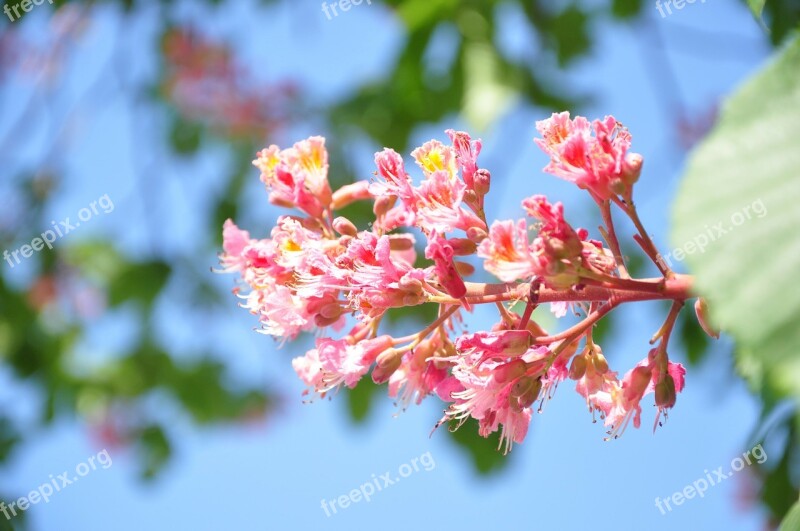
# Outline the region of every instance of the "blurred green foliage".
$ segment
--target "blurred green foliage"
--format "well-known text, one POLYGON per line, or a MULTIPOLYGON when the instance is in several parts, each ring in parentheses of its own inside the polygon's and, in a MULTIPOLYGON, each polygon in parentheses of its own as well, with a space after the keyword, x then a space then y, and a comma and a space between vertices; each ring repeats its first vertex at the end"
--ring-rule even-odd
MULTIPOLYGON (((800 133, 800 39, 795 38, 775 54, 775 58, 726 101, 716 126, 691 156, 673 211, 674 224, 673 242, 681 246, 703 235, 709 245, 703 252, 687 255, 687 261, 696 279, 696 289, 707 297, 712 318, 717 325, 735 338, 737 345, 735 358, 738 371, 763 401, 761 430, 769 443, 778 445, 783 438, 781 459, 763 465, 766 475, 761 496, 777 521, 798 498, 800 467, 800 327, 800 291, 786 288, 800 267, 800 239, 797 234, 800 216, 797 206, 800 196, 797 175, 800 157, 795 140, 800 133), (718 226, 725 231, 710 242, 704 233, 704 229, 718 226), (772 422, 775 412, 788 404, 792 413, 772 422)), ((704 348, 684 327, 683 332, 691 357, 700 358, 704 348)))

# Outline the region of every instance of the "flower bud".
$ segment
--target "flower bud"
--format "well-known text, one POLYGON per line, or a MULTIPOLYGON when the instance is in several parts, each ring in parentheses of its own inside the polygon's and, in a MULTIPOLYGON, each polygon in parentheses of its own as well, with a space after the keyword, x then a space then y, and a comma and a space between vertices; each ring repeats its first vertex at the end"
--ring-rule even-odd
POLYGON ((579 355, 574 357, 570 366, 569 371, 569 378, 574 380, 578 380, 582 378, 586 372, 587 364, 585 356, 579 355))
POLYGON ((294 201, 284 198, 278 194, 271 192, 268 199, 270 203, 276 206, 291 209, 297 206, 294 201))
POLYGON ((314 318, 315 325, 320 328, 333 325, 339 320, 340 316, 330 317, 326 317, 321 314, 317 314, 314 318))
POLYGON ((473 241, 467 238, 452 238, 448 240, 456 256, 467 256, 471 255, 475 253, 477 249, 477 244, 473 241))
POLYGON ((363 200, 370 199, 371 195, 368 190, 369 182, 367 181, 360 181, 355 183, 349 184, 343 186, 333 193, 331 209, 336 210, 341 209, 358 200, 363 200))
POLYGON ((373 207, 373 212, 376 217, 381 217, 385 215, 394 205, 396 201, 396 196, 382 196, 375 199, 373 207))
POLYGON ((524 375, 527 369, 527 363, 521 359, 518 358, 499 366, 493 370, 494 380, 499 383, 507 382, 518 378, 524 375))
POLYGON ((393 234, 389 235, 390 249, 393 251, 403 251, 414 248, 414 237, 410 234, 393 234))
POLYGON ((466 232, 467 238, 474 243, 479 244, 488 237, 488 233, 483 229, 475 226, 469 228, 466 232))
POLYGON ((348 219, 341 216, 334 219, 332 224, 335 231, 342 235, 349 236, 356 236, 358 232, 356 226, 348 219))
POLYGON ((702 298, 698 298, 695 302, 694 306, 697 318, 700 325, 707 335, 715 339, 719 339, 719 331, 714 328, 710 323, 709 309, 706 301, 702 298))
POLYGON ((344 310, 339 302, 334 302, 321 307, 318 313, 322 316, 326 318, 337 318, 343 314, 344 310))
POLYGON ((608 363, 604 355, 599 350, 593 354, 591 359, 593 367, 596 372, 601 375, 606 373, 609 369, 608 363))
POLYGON ((376 365, 383 368, 392 366, 393 365, 399 365, 399 361, 402 357, 402 353, 398 349, 392 348, 388 348, 379 354, 376 359, 376 365))
POLYGON ((512 387, 511 392, 509 397, 510 405, 519 407, 520 409, 530 407, 537 399, 542 387, 542 383, 540 378, 520 378, 512 387))
POLYGON ((485 169, 478 169, 475 173, 473 178, 474 180, 474 188, 475 192, 479 195, 485 195, 489 192, 490 188, 491 175, 489 171, 485 169))
POLYGON ((643 161, 643 155, 636 153, 629 153, 626 157, 623 163, 622 172, 620 176, 624 183, 631 185, 638 181, 642 171, 643 161))
POLYGON ((391 348, 378 355, 376 367, 372 370, 372 378, 374 383, 379 384, 385 383, 400 366, 402 361, 402 353, 396 349, 391 348))
POLYGON ((675 382, 671 375, 667 374, 665 378, 655 386, 655 397, 656 405, 663 408, 672 408, 676 401, 676 393, 675 382))
POLYGON ((457 271, 462 277, 472 275, 475 271, 475 267, 468 263, 459 261, 453 261, 457 271))
POLYGON ((503 354, 507 356, 514 356, 523 354, 530 348, 531 342, 531 334, 526 330, 512 330, 501 333, 498 346, 503 354))

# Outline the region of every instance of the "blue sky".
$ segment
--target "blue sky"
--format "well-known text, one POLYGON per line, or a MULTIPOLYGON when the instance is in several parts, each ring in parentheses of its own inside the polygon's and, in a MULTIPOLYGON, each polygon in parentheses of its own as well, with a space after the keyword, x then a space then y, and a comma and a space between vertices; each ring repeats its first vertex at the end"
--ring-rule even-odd
MULTIPOLYGON (((442 431, 428 436, 443 407, 433 398, 400 414, 388 398, 381 399, 365 425, 355 426, 345 417, 343 396, 302 405, 301 387, 288 362, 304 345, 278 347, 270 338, 251 332, 255 322, 231 300, 229 311, 219 317, 219 332, 209 338, 168 299, 157 308, 160 333, 179 354, 208 341, 219 347, 235 378, 262 383, 287 397, 282 409, 264 425, 199 430, 156 396, 152 405, 176 432, 176 458, 153 485, 138 482, 133 457, 127 449, 110 449, 113 466, 97 470, 26 513, 35 529, 273 529, 280 530, 380 528, 389 531, 419 527, 444 529, 498 527, 580 530, 719 528, 744 531, 762 529, 759 511, 735 509, 747 472, 740 472, 664 515, 655 506, 656 497, 666 498, 720 466, 729 471, 731 460, 753 447, 749 437, 759 409, 742 383, 731 374, 730 343, 722 339, 700 368, 688 368, 687 385, 665 427, 652 434, 653 411, 645 409, 641 430, 629 429, 620 440, 604 443, 602 426, 592 424, 583 402, 567 382, 532 424, 527 440, 513 449, 506 472, 487 478, 477 476, 466 458, 442 431), (429 452, 436 467, 417 471, 361 502, 328 517, 320 505, 388 472, 396 478, 399 467, 429 452)), ((648 31, 600 22, 596 50, 566 77, 569 87, 591 91, 597 98, 583 113, 591 117, 614 113, 634 134, 634 148, 645 155, 645 170, 638 189, 641 214, 659 246, 668 247, 669 208, 686 154, 676 142, 673 101, 681 99, 689 112, 701 115, 757 68, 769 53, 759 29, 740 3, 693 3, 663 19, 653 6, 648 31), (671 66, 677 85, 666 82, 660 56, 671 66), (652 37, 660 33, 664 49, 652 37)), ((106 192, 115 200, 115 211, 74 236, 85 239, 96 233, 113 234, 133 252, 148 249, 144 215, 153 216, 167 228, 157 248, 192 252, 204 268, 215 263, 214 253, 193 245, 191 234, 204 226, 193 214, 215 191, 215 174, 225 166, 220 153, 212 149, 191 162, 160 165, 156 135, 135 140, 144 151, 131 150, 133 131, 153 131, 136 117, 124 94, 111 92, 102 108, 87 107, 71 150, 63 194, 52 208, 54 218, 70 214, 106 192), (134 194, 134 164, 149 164, 152 157, 163 193, 155 211, 146 213, 134 194)), ((209 13, 185 3, 181 15, 236 43, 248 65, 264 80, 290 76, 300 81, 321 103, 344 95, 354 83, 383 73, 401 41, 400 26, 380 3, 362 4, 329 21, 315 2, 266 10, 240 1, 209 13)), ((493 171, 496 185, 489 202, 489 216, 502 218, 518 216, 518 198, 542 192, 565 203, 569 219, 594 227, 587 199, 566 183, 541 173, 545 158, 533 144, 534 121, 547 116, 543 110, 515 107, 485 133, 482 165, 493 171)), ((0 480, 2 491, 25 493, 101 451, 82 423, 63 421, 29 440, 0 480)), ((625 330, 603 347, 613 368, 624 372, 647 354, 647 340, 663 318, 664 307, 656 303, 621 310, 618 328, 625 330)), ((103 62, 112 36, 123 29, 113 12, 102 8, 96 12, 63 96, 67 101, 103 62)), ((90 361, 135 333, 121 316, 98 322, 79 355, 90 361)), ((276 215, 254 174, 240 225, 263 237, 276 215)), ((136 48, 152 43, 152 17, 125 26, 129 76, 147 76, 153 67, 136 48)), ((0 406, 25 414, 25 405, 37 397, 2 378, 0 406)), ((510 12, 503 47, 522 47, 529 40, 510 12)), ((453 117, 452 122, 421 127, 418 140, 443 136, 444 128, 469 126, 453 117)), ((373 146, 355 146, 356 167, 369 173, 373 146)), ((47 132, 34 128, 31 151, 17 156, 36 161, 36 144, 47 132)), ((36 13, 29 25, 31 32, 43 27, 50 12, 36 13)), ((291 139, 319 133, 304 125, 291 128, 291 139)), ((231 287, 233 278, 215 278, 222 290, 231 287)), ((673 346, 672 358, 685 362, 685 354, 673 346)), ((482 312, 471 329, 489 324, 482 312)), ((10 90, 31 90, 21 84, 10 90)))

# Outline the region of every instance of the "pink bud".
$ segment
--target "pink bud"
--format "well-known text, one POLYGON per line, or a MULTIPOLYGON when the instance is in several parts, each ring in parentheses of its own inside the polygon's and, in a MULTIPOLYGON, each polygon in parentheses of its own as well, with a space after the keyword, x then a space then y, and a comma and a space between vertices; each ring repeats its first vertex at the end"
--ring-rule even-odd
POLYGON ((454 261, 455 268, 458 273, 462 278, 474 274, 476 268, 471 264, 465 262, 459 261, 454 261))
POLYGON ((410 234, 393 234, 389 235, 390 249, 393 251, 405 251, 414 248, 414 237, 410 234))
POLYGON ((488 233, 484 229, 477 227, 470 227, 466 232, 467 238, 477 244, 479 244, 488 237, 488 233))
POLYGON ((591 359, 592 365, 595 371, 599 374, 605 374, 609 369, 608 363, 604 355, 600 352, 595 352, 591 359))
POLYGON ((574 380, 578 380, 582 378, 586 372, 587 364, 585 356, 580 355, 573 358, 571 365, 569 369, 569 378, 574 380))
POLYGON ((334 219, 332 224, 335 231, 342 235, 349 236, 357 236, 358 231, 355 225, 348 219, 341 216, 334 219))
POLYGON ((524 375, 527 369, 527 363, 518 357, 510 362, 499 366, 493 370, 493 374, 495 382, 504 383, 516 379, 524 375))
POLYGON ((402 361, 402 353, 396 349, 392 348, 381 353, 377 358, 377 364, 372 373, 372 378, 374 383, 379 384, 385 383, 399 367, 402 361))
POLYGON ((698 298, 695 302, 694 306, 697 318, 700 325, 707 335, 715 339, 719 339, 719 331, 714 328, 710 323, 709 309, 706 301, 702 298, 698 298))
POLYGON ((376 199, 373 208, 373 212, 376 217, 381 217, 385 215, 392 207, 395 203, 397 198, 396 196, 382 196, 377 198, 376 199))
POLYGON ((625 158, 622 171, 621 178, 626 184, 631 185, 638 181, 639 178, 642 171, 643 163, 643 155, 636 153, 628 153, 625 158))
POLYGON ((392 350, 393 340, 391 336, 387 335, 383 335, 369 340, 362 341, 361 344, 364 350, 363 360, 370 363, 378 358, 385 353, 392 350))
POLYGON ((473 188, 478 195, 485 195, 489 193, 491 180, 491 175, 489 171, 485 169, 478 169, 474 176, 474 188, 473 188))
POLYGON ((467 256, 471 255, 475 253, 477 249, 477 244, 471 240, 466 238, 453 238, 448 240, 456 256, 467 256))
POLYGON ((361 181, 343 186, 333 193, 332 202, 332 209, 336 210, 343 208, 356 201, 370 199, 371 195, 368 190, 369 182, 367 181, 361 181))

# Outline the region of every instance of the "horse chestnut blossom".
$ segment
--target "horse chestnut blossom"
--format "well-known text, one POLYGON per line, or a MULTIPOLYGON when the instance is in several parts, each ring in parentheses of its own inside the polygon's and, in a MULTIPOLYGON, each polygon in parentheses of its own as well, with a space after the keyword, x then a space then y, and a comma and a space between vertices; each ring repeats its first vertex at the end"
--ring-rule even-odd
POLYGON ((388 383, 388 394, 404 406, 434 395, 448 404, 440 421, 456 429, 469 417, 477 420, 482 437, 500 430, 500 445, 507 451, 525 438, 535 409, 540 412, 562 381, 573 380, 593 419, 604 422, 608 439, 620 436, 629 424, 640 427, 643 401, 652 393, 656 409, 655 428, 674 405, 684 386, 685 368, 669 359, 668 344, 678 314, 691 295, 691 277, 675 273, 665 266, 639 218, 633 200, 633 187, 642 171, 642 156, 631 152, 631 134, 611 116, 592 122, 565 112, 536 123, 542 137, 535 142, 552 159, 545 169, 587 191, 604 219, 597 239, 569 223, 563 205, 538 194, 522 200, 520 219, 487 222, 484 206, 491 184, 490 170, 478 166, 481 143, 465 132, 446 130, 450 145, 432 139, 410 153, 421 177, 412 177, 401 155, 387 148, 375 155, 376 176, 332 191, 328 178, 328 157, 323 137, 310 137, 285 150, 273 145, 258 153, 255 162, 272 203, 291 211, 279 217, 268 238, 255 239, 228 219, 223 228, 222 272, 236 273, 241 281, 233 291, 260 323, 262 332, 286 342, 307 331, 317 334, 316 346, 291 364, 309 392, 321 397, 343 386, 351 388, 368 376, 377 384, 388 383), (645 358, 619 378, 593 337, 594 324, 622 304, 664 299, 673 303, 645 358), (633 279, 626 268, 613 217, 626 216, 637 232, 632 237, 660 270, 658 278, 633 279), (382 323, 389 311, 426 304, 437 307, 437 318, 416 333, 396 338, 382 323), (546 332, 532 317, 537 306, 546 302, 557 316, 576 315, 581 320, 557 333, 546 332), (477 304, 497 307, 497 322, 489 329, 466 334, 463 323, 477 304), (366 228, 341 215, 342 209, 357 201, 370 201, 375 218, 366 228), (483 283, 470 281, 479 262, 499 282, 483 283))

